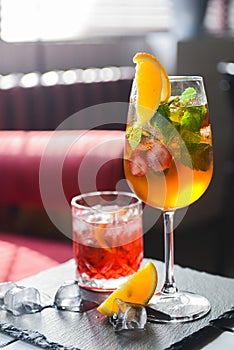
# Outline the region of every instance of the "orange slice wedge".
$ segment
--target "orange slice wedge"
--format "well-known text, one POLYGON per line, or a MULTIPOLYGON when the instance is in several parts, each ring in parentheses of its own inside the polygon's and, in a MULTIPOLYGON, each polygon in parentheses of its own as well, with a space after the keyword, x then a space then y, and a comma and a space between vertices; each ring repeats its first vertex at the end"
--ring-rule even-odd
POLYGON ((118 312, 117 305, 115 302, 116 299, 119 299, 123 301, 136 304, 147 305, 149 301, 153 295, 157 286, 158 278, 157 272, 156 268, 150 260, 145 266, 140 269, 135 273, 125 282, 120 286, 112 293, 109 296, 97 309, 101 313, 108 316, 112 316, 113 314, 118 312))
POLYGON ((140 125, 150 120, 153 115, 157 109, 160 103, 166 102, 169 98, 171 93, 171 87, 167 73, 162 65, 156 57, 151 54, 147 53, 137 53, 133 58, 133 62, 136 63, 136 71, 135 78, 137 90, 136 107, 136 111, 138 118, 137 120, 140 125))

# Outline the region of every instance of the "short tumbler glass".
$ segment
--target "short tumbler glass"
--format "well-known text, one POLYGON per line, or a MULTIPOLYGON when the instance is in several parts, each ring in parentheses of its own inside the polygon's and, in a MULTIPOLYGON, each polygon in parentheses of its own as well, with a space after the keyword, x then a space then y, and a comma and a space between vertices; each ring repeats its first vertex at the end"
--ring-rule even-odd
POLYGON ((76 270, 79 286, 92 290, 101 291, 111 291, 115 289, 131 275, 139 269, 143 259, 142 202, 133 193, 113 191, 103 191, 83 194, 75 197, 71 200, 72 210, 73 242, 74 256, 76 263, 76 270))

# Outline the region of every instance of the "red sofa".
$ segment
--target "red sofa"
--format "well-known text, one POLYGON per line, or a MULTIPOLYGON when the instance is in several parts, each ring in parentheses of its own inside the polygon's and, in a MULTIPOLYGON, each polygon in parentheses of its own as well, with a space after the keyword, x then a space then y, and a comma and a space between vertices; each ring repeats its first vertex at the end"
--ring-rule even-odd
POLYGON ((0 255, 0 261, 2 272, 0 280, 18 279, 64 261, 72 257, 71 230, 70 203, 72 197, 82 192, 115 189, 119 182, 124 178, 122 165, 124 138, 124 131, 98 130, 61 130, 56 132, 50 131, 0 131, 0 206, 1 218, 0 249, 5 253, 0 255))
POLYGON ((60 79, 58 84, 50 86, 44 86, 39 73, 40 82, 37 86, 25 87, 20 83, 24 77, 20 74, 15 74, 16 85, 8 89, 0 89, 0 138, 0 244, 0 259, 1 269, 0 280, 19 279, 37 271, 66 260, 72 256, 71 233, 70 201, 73 196, 81 192, 99 189, 114 189, 119 179, 123 178, 122 163, 123 133, 110 130, 124 130, 125 126, 129 97, 134 71, 131 67, 115 67, 108 70, 113 71, 113 80, 105 81, 102 76, 103 69, 93 69, 91 75, 97 77, 91 82, 84 81, 85 71, 79 70, 79 79, 68 84, 60 79), (78 184, 78 171, 82 163, 81 179, 78 184), (95 128, 100 130, 85 132, 84 129, 90 130, 95 128), (64 129, 55 133, 51 130, 64 129), (117 79, 114 78, 117 72, 117 79))
MULTIPOLYGON (((3 275, 0 279, 18 279, 64 261, 72 257, 70 200, 73 196, 81 192, 86 192, 95 190, 126 189, 126 183, 123 172, 123 159, 124 131, 104 130, 61 130, 56 132, 50 131, 0 131, 0 138, 0 262, 3 275), (22 247, 30 248, 30 253, 24 249, 22 247), (7 251, 5 242, 9 243, 7 251)), ((233 274, 231 254, 227 254, 230 244, 220 236, 220 232, 226 232, 227 221, 215 200, 216 186, 211 184, 210 188, 203 197, 189 208, 188 213, 175 231, 176 251, 176 263, 211 272, 229 275, 233 274)), ((159 220, 145 236, 145 256, 163 259, 163 233, 162 222, 159 220)), ((150 214, 154 219, 155 211, 144 216, 146 223, 150 218, 150 214)))

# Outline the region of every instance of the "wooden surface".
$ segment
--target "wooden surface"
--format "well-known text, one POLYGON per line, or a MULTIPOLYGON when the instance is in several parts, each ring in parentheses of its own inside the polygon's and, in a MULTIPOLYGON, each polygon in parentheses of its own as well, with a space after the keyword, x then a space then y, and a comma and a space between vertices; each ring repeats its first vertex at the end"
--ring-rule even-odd
MULTIPOLYGON (((116 333, 108 322, 106 317, 98 313, 95 309, 91 310, 86 313, 78 313, 63 311, 59 311, 53 308, 44 309, 41 313, 16 317, 4 311, 0 311, 0 317, 1 323, 10 323, 22 329, 31 329, 36 330, 45 335, 48 340, 67 346, 71 346, 79 348, 82 350, 90 350, 109 349, 114 350, 125 349, 130 350, 151 349, 164 350, 185 337, 202 328, 208 324, 210 320, 216 318, 224 312, 230 310, 234 305, 234 279, 226 278, 175 266, 175 276, 179 289, 187 290, 199 293, 208 298, 212 307, 211 311, 205 318, 195 321, 182 324, 159 324, 147 323, 145 330, 141 331, 131 331, 116 333)), ((75 270, 74 261, 72 260, 66 263, 21 281, 20 285, 33 286, 45 292, 54 297, 56 291, 61 284, 66 280, 75 278, 75 270)), ((163 274, 163 263, 158 261, 154 261, 158 271, 159 277, 158 289, 161 286, 163 274)), ((7 350, 21 349, 23 342, 17 341, 3 348, 7 350)), ((33 349, 35 347, 26 345, 22 349, 33 349)), ((98 297, 100 301, 104 297, 102 293, 98 293, 98 297)), ((96 299, 97 293, 91 293, 94 300, 96 299)), ((13 339, 9 337, 9 339, 5 338, 5 342, 13 339)), ((0 346, 3 338, 1 333, 0 342, 0 346)))

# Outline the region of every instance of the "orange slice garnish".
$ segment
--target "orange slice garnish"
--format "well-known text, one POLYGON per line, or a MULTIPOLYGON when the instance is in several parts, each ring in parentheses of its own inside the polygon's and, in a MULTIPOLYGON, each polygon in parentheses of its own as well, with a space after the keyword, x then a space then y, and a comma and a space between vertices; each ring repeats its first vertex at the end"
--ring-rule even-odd
POLYGON ((149 301, 152 297, 154 293, 157 286, 158 278, 157 272, 156 268, 150 260, 145 266, 140 269, 135 273, 125 282, 120 286, 112 293, 109 296, 97 309, 101 313, 108 316, 111 316, 118 311, 117 309, 117 305, 115 302, 116 299, 135 304, 147 305, 149 301))
POLYGON ((100 248, 102 248, 110 252, 112 252, 112 250, 110 246, 107 243, 105 239, 105 236, 107 224, 97 224, 99 225, 94 228, 94 236, 100 248))
POLYGON ((171 93, 171 87, 167 73, 162 65, 152 54, 146 53, 138 53, 133 57, 133 62, 136 63, 136 71, 135 78, 137 89, 136 107, 136 111, 138 118, 137 120, 141 125, 151 119, 158 107, 160 103, 166 102, 169 98, 171 93))

